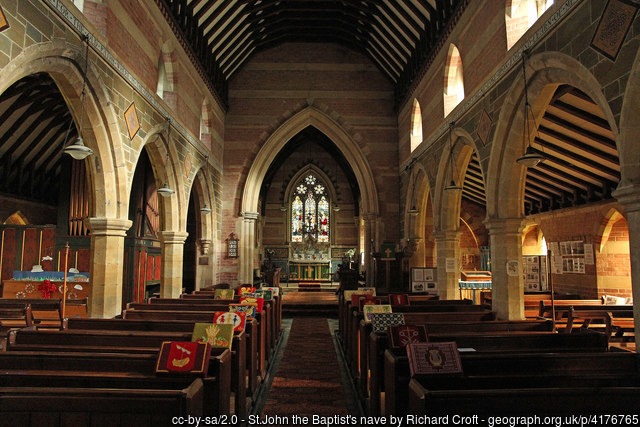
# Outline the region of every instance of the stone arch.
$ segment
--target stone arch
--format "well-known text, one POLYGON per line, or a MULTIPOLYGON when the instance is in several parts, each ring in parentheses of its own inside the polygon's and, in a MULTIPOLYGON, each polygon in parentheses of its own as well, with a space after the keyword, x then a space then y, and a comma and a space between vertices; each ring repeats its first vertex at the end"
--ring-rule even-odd
MULTIPOLYGON (((523 214, 523 204, 526 168, 515 161, 522 154, 523 148, 522 143, 523 121, 522 115, 524 100, 524 84, 521 78, 513 78, 514 81, 506 96, 497 121, 497 126, 492 145, 486 182, 487 210, 487 218, 521 218, 523 214)), ((595 76, 575 59, 558 52, 544 52, 533 56, 527 60, 528 92, 535 123, 539 122, 557 87, 562 84, 567 84, 579 89, 588 95, 600 108, 607 119, 616 140, 618 140, 618 127, 610 107, 595 76)), ((535 135, 535 129, 533 129, 529 139, 535 135)))
POLYGON ((616 139, 618 149, 619 159, 621 170, 621 179, 618 188, 622 188, 630 185, 635 186, 640 185, 640 148, 637 143, 640 138, 640 112, 638 109, 638 99, 640 99, 640 49, 635 56, 624 94, 620 117, 620 136, 616 139))
POLYGON ((197 209, 202 209, 205 204, 211 209, 211 213, 207 214, 199 211, 200 235, 196 238, 203 239, 212 240, 215 235, 215 222, 213 219, 217 216, 216 204, 212 197, 213 193, 210 184, 212 180, 208 175, 206 169, 207 164, 205 159, 205 163, 201 165, 194 173, 194 179, 190 182, 190 186, 186 192, 188 196, 185 201, 187 207, 192 194, 196 196, 195 205, 197 209))
POLYGON ((366 157, 356 142, 355 138, 337 121, 331 116, 313 106, 308 106, 297 113, 287 120, 270 135, 262 145, 255 158, 248 173, 244 187, 241 204, 241 213, 250 212, 255 213, 259 212, 259 191, 264 177, 269 167, 277 154, 291 138, 308 126, 313 126, 325 134, 340 150, 351 167, 361 191, 362 199, 361 208, 365 214, 378 214, 379 208, 374 176, 370 168, 366 157))
POLYGON ((410 239, 414 237, 425 237, 420 233, 424 231, 420 225, 424 223, 425 220, 427 199, 431 194, 431 187, 428 176, 424 167, 420 162, 413 165, 409 178, 407 190, 407 196, 405 202, 404 216, 405 230, 405 238, 410 239), (412 212, 415 208, 419 213, 412 212))
POLYGON ((613 226, 616 222, 624 217, 620 211, 614 208, 610 208, 604 213, 602 222, 600 224, 596 236, 600 238, 600 244, 599 242, 598 252, 601 252, 609 237, 609 235, 613 226))
POLYGON ((465 174, 470 160, 473 153, 478 151, 472 136, 462 128, 455 128, 451 130, 451 139, 452 147, 447 143, 442 154, 437 175, 434 198, 434 211, 441 213, 435 218, 436 224, 436 228, 440 230, 459 230, 460 209, 462 192, 461 190, 444 190, 453 180, 459 187, 463 185, 465 174))
MULTIPOLYGON (((159 197, 162 215, 161 216, 161 230, 166 230, 173 231, 184 230, 186 223, 186 212, 182 212, 181 206, 185 206, 185 199, 183 181, 178 178, 179 161, 175 161, 177 154, 169 141, 167 141, 167 123, 156 125, 150 129, 137 153, 136 163, 143 149, 147 148, 147 153, 152 166, 157 188, 161 188, 165 183, 176 192, 168 197, 159 197)), ((132 181, 130 181, 128 187, 130 192, 132 181)))
POLYGON ((413 251, 413 253, 409 261, 409 265, 417 267, 435 266, 435 243, 433 240, 433 229, 427 234, 427 227, 430 222, 433 227, 434 216, 433 211, 433 202, 430 197, 432 193, 428 175, 423 165, 417 162, 412 169, 405 204, 404 216, 405 232, 404 237, 413 251))
MULTIPOLYGON (((86 75, 87 89, 85 101, 85 114, 83 134, 85 144, 94 150, 94 155, 87 160, 87 169, 93 192, 93 200, 92 213, 94 217, 109 218, 128 218, 128 180, 124 148, 122 142, 123 132, 116 126, 119 121, 109 95, 98 71, 91 63, 92 54, 89 48, 90 61, 86 75)), ((84 49, 60 40, 55 40, 51 42, 34 45, 26 48, 8 64, 0 70, 0 94, 21 78, 40 72, 48 73, 56 83, 72 114, 76 123, 80 123, 82 76, 82 69, 84 65, 84 49)))

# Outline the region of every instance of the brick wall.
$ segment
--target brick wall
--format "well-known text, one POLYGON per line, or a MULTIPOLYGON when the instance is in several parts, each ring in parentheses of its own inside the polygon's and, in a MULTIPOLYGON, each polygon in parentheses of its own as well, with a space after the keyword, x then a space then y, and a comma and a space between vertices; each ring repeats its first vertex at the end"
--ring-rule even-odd
MULTIPOLYGON (((223 235, 239 231, 241 198, 247 174, 262 142, 285 120, 311 103, 331 116, 354 138, 366 157, 375 177, 381 216, 381 241, 399 239, 398 214, 399 204, 397 164, 397 121, 393 108, 393 93, 391 84, 367 58, 352 51, 334 44, 301 44, 289 43, 255 54, 229 81, 229 108, 225 124, 223 213, 225 218, 223 225, 223 235)), ((223 260, 223 268, 231 272, 234 266, 223 260)))
POLYGON ((622 217, 613 224, 608 235, 603 240, 602 249, 598 256, 596 265, 598 278, 598 291, 599 295, 611 295, 631 297, 631 273, 629 243, 629 234, 628 225, 626 219, 622 217))

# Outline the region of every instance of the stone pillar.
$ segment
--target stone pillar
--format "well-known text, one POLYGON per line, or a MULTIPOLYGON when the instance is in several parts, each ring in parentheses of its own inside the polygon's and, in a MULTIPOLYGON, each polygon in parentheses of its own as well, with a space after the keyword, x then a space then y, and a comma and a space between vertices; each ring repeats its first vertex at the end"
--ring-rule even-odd
POLYGON ((175 231, 161 231, 158 233, 161 243, 161 261, 162 265, 161 276, 160 297, 167 298, 178 298, 182 291, 183 265, 183 260, 184 244, 188 234, 187 232, 175 231))
POLYGON ((240 245, 239 252, 239 284, 253 284, 253 272, 255 260, 256 234, 255 232, 256 222, 259 216, 258 212, 244 212, 242 222, 239 245, 240 245))
POLYGON ((90 295, 88 303, 88 316, 95 318, 110 318, 120 314, 122 309, 123 266, 124 262, 124 238, 133 221, 127 219, 107 218, 88 218, 85 223, 91 231, 90 254, 91 258, 90 267, 90 295))
POLYGON ((199 239, 197 246, 196 278, 195 289, 198 290, 204 287, 215 284, 214 279, 215 275, 214 273, 215 263, 211 254, 210 253, 210 249, 212 242, 210 239, 199 239), (208 264, 204 264, 199 261, 204 258, 208 264))
POLYGON ((460 246, 460 240, 461 232, 458 230, 443 230, 434 233, 437 249, 437 279, 440 299, 459 299, 460 294, 459 289, 460 267, 461 263, 460 246), (446 272, 447 259, 454 259, 454 265, 453 271, 446 272))
POLYGON ((498 218, 485 220, 485 225, 489 232, 491 253, 492 291, 492 308, 499 318, 505 320, 520 320, 524 318, 524 286, 522 274, 522 233, 523 227, 521 218, 497 219, 498 218), (517 266, 517 271, 507 271, 507 263, 512 263, 512 267, 517 266), (513 266, 513 262, 518 263, 513 266))
POLYGON ((634 304, 634 321, 635 325, 640 325, 640 186, 629 185, 613 191, 613 195, 623 206, 629 230, 629 241, 632 288, 632 293, 634 304))
POLYGON ((377 234, 377 215, 372 213, 363 215, 364 221, 364 231, 365 251, 364 268, 366 272, 366 282, 367 286, 374 286, 375 281, 372 258, 372 253, 376 251, 378 247, 377 234))

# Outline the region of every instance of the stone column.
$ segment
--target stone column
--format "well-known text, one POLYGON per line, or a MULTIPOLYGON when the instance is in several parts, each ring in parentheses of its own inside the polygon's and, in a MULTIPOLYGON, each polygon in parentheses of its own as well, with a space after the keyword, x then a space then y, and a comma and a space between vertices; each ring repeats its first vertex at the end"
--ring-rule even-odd
POLYGON ((88 317, 103 318, 110 318, 120 314, 122 310, 122 299, 124 252, 124 238, 133 221, 127 219, 107 218, 88 218, 85 223, 91 231, 90 236, 91 240, 90 247, 91 260, 90 265, 90 297, 88 303, 88 317))
POLYGON ((161 243, 161 260, 162 264, 161 277, 160 296, 164 298, 178 298, 182 291, 183 267, 183 260, 184 244, 188 234, 187 232, 175 231, 161 231, 158 233, 161 243))
POLYGON ((196 278, 195 289, 197 290, 206 286, 215 284, 214 279, 215 275, 214 272, 215 264, 210 253, 210 249, 212 242, 210 239, 199 239, 197 245, 196 278), (205 258, 208 263, 206 264, 201 264, 200 259, 205 258))
POLYGON ((632 286, 632 293, 634 304, 634 321, 635 325, 640 325, 640 186, 629 185, 618 189, 613 192, 613 196, 624 206, 624 211, 629 230, 629 242, 632 286))
POLYGON ((372 254, 378 247, 376 227, 377 223, 377 215, 371 213, 363 215, 364 221, 364 229, 365 251, 364 267, 366 272, 366 282, 367 286, 374 286, 375 282, 374 272, 373 269, 372 254))
POLYGON ((255 232, 256 222, 259 216, 258 212, 244 212, 242 222, 239 245, 240 245, 239 252, 239 275, 238 279, 240 284, 253 284, 253 272, 255 260, 255 256, 256 236, 255 232))
POLYGON ((461 232, 458 230, 442 230, 434 233, 437 249, 437 279, 440 299, 459 299, 459 285, 461 257, 460 252, 460 240, 461 232), (454 265, 453 271, 447 272, 446 269, 447 259, 454 259, 454 265))
POLYGON ((520 320, 524 318, 524 286, 522 274, 522 233, 523 227, 521 218, 512 218, 506 219, 490 218, 484 222, 489 232, 491 253, 492 291, 492 308, 500 319, 509 320, 520 320), (517 262, 517 271, 507 271, 507 263, 517 262))

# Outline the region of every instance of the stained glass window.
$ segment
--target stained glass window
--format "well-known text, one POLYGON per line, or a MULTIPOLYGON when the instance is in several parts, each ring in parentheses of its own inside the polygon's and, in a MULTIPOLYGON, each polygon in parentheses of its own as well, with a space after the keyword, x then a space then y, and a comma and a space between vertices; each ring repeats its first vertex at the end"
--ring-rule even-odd
POLYGON ((302 242, 305 237, 309 237, 315 239, 319 242, 329 242, 329 221, 330 205, 325 186, 312 174, 307 174, 301 181, 297 183, 296 189, 291 202, 291 238, 292 242, 302 242))
POLYGON ((325 196, 322 196, 318 204, 318 222, 319 226, 318 239, 319 242, 328 242, 329 234, 329 204, 325 196))
POLYGON ((302 232, 303 204, 299 196, 296 196, 292 204, 292 242, 301 242, 303 233, 302 232))

